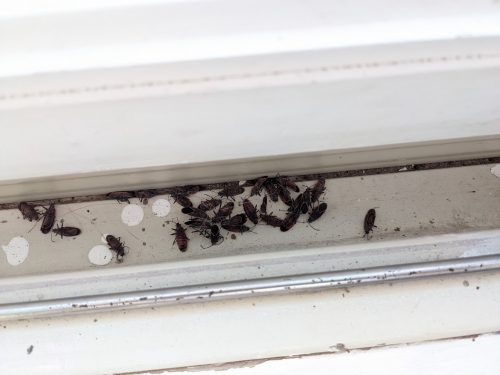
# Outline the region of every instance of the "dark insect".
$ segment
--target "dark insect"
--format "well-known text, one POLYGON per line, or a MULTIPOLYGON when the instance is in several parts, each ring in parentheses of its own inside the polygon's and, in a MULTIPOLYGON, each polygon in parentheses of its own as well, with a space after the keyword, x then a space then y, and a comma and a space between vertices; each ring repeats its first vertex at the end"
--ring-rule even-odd
POLYGON ((279 196, 283 203, 287 204, 285 205, 291 206, 293 202, 290 193, 286 187, 287 186, 278 185, 278 192, 279 196))
POLYGON ((284 181, 286 186, 295 192, 299 192, 300 190, 300 188, 292 181, 288 178, 283 178, 284 181))
POLYGON ((247 219, 246 215, 242 213, 234 216, 227 220, 225 220, 222 222, 232 226, 239 225, 246 223, 247 219))
POLYGON ((198 207, 200 209, 204 211, 207 211, 213 209, 221 204, 221 200, 219 199, 214 198, 212 199, 206 200, 200 203, 198 207))
POLYGON ((18 206, 18 208, 22 214, 23 215, 23 219, 27 219, 31 222, 33 220, 38 221, 39 219, 39 214, 35 207, 35 206, 32 205, 25 202, 20 202, 18 206))
POLYGON ((375 209, 371 208, 373 209, 369 209, 365 216, 364 221, 364 229, 365 235, 368 239, 369 232, 373 231, 373 227, 377 227, 373 224, 375 223, 376 213, 375 209))
POLYGON ((233 202, 229 202, 227 203, 219 209, 214 218, 213 221, 218 222, 222 221, 223 219, 231 214, 234 208, 234 204, 233 202))
POLYGON ((291 229, 296 223, 300 215, 300 212, 291 212, 286 216, 281 225, 280 228, 281 231, 285 232, 291 229))
POLYGON ((266 197, 265 195, 261 204, 260 209, 261 215, 263 214, 267 214, 267 194, 266 197))
POLYGON ((111 235, 107 235, 105 239, 108 245, 109 249, 114 251, 117 255, 117 260, 118 262, 122 262, 125 255, 125 246, 120 237, 116 238, 115 236, 111 235))
POLYGON ((180 194, 176 195, 173 195, 174 199, 174 203, 178 203, 183 207, 193 207, 193 203, 191 201, 187 196, 180 194))
POLYGON ((271 214, 267 215, 268 214, 262 214, 261 212, 260 216, 261 220, 265 222, 268 225, 275 227, 281 227, 282 223, 283 225, 283 220, 271 214))
POLYGON ((47 234, 51 231, 55 221, 56 212, 55 207, 53 203, 51 203, 48 208, 45 212, 43 216, 43 220, 41 226, 41 231, 43 234, 47 234))
POLYGON ((176 242, 178 247, 180 251, 185 252, 187 249, 189 240, 184 229, 181 224, 177 223, 173 233, 171 234, 176 236, 174 242, 176 242))
POLYGON ((249 231, 250 229, 249 227, 242 224, 237 225, 233 225, 228 222, 224 222, 220 224, 222 225, 221 226, 228 231, 233 232, 241 233, 249 231))
POLYGON ((57 234, 55 235, 60 235, 62 239, 64 236, 69 237, 73 237, 77 236, 81 234, 81 230, 79 228, 73 227, 64 227, 63 222, 63 220, 61 220, 61 226, 57 225, 57 228, 56 228, 51 231, 57 234))
POLYGON ((210 230, 212 225, 209 220, 200 218, 193 218, 193 219, 186 221, 185 224, 194 229, 196 229, 201 232, 210 230))
POLYGON ((259 178, 258 178, 253 186, 251 190, 250 196, 259 195, 263 187, 263 185, 266 181, 268 177, 267 176, 263 176, 259 178))
POLYGON ((157 193, 156 190, 150 189, 146 190, 141 190, 136 192, 135 194, 138 199, 139 197, 140 202, 145 205, 149 204, 148 203, 148 199, 152 198, 153 197, 158 194, 157 193))
POLYGON ((223 189, 217 193, 220 196, 229 198, 243 193, 244 192, 244 188, 238 184, 240 183, 238 182, 233 182, 229 183, 226 183, 223 189))
POLYGON ((218 226, 218 225, 215 224, 211 226, 210 231, 210 236, 211 244, 214 245, 218 244, 223 238, 220 234, 220 230, 218 226))
POLYGON ((243 202, 243 207, 244 211, 248 218, 252 223, 257 224, 258 222, 257 208, 247 199, 246 198, 243 202))
POLYGON ((305 214, 308 210, 308 206, 305 200, 306 198, 307 200, 307 195, 304 199, 304 196, 307 191, 306 189, 306 191, 303 195, 302 193, 298 195, 296 199, 292 201, 292 203, 287 212, 300 214, 301 213, 305 214))
POLYGON ((308 209, 312 206, 312 189, 308 187, 309 188, 306 188, 302 196, 301 209, 301 213, 303 214, 307 213, 308 209))
POLYGON ((277 202, 279 196, 277 187, 276 187, 274 179, 267 179, 264 184, 264 188, 265 188, 267 193, 272 201, 277 202))
POLYGON ((117 200, 119 202, 125 202, 130 203, 129 199, 130 199, 136 196, 135 195, 134 192, 126 191, 118 191, 114 192, 111 192, 107 194, 107 197, 113 199, 117 200))
POLYGON ((321 176, 312 188, 311 193, 311 203, 315 203, 324 192, 325 190, 325 179, 321 176))
POLYGON ((187 214, 191 216, 200 218, 204 219, 209 217, 208 216, 206 212, 198 208, 190 207, 185 207, 181 209, 182 213, 187 214))
POLYGON ((326 210, 327 208, 327 204, 325 203, 321 203, 321 204, 313 209, 310 214, 308 219, 308 223, 310 223, 315 221, 321 217, 326 210))

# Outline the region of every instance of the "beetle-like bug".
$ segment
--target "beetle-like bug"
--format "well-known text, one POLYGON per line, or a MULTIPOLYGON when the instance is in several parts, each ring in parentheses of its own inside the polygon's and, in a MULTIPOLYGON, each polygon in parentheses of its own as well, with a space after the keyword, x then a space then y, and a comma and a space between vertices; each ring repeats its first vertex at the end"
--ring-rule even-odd
POLYGON ((259 195, 262 189, 264 184, 266 181, 268 177, 267 176, 263 176, 259 178, 258 178, 253 186, 251 190, 250 196, 259 195))
POLYGON ((209 199, 201 202, 198 206, 198 208, 204 211, 208 211, 211 210, 220 205, 222 201, 220 199, 212 198, 214 199, 209 199))
POLYGON ((118 262, 122 262, 125 255, 125 246, 123 242, 121 242, 121 238, 119 236, 118 238, 112 235, 107 235, 105 239, 108 245, 109 249, 114 251, 116 253, 118 262))
POLYGON ((280 228, 281 231, 285 232, 291 229, 296 223, 300 215, 300 212, 291 212, 286 216, 281 225, 280 228))
POLYGON ((175 236, 174 242, 176 242, 178 247, 181 252, 185 252, 187 250, 189 238, 187 236, 185 230, 180 223, 176 223, 176 227, 174 228, 174 232, 171 234, 175 236))
POLYGON ((233 225, 228 222, 223 222, 222 221, 221 226, 228 231, 233 232, 241 233, 249 231, 251 229, 247 226, 243 225, 244 224, 233 225))
POLYGON ((18 206, 19 211, 22 213, 23 219, 29 220, 30 222, 34 220, 37 221, 39 220, 39 213, 36 209, 34 205, 29 204, 25 202, 20 202, 18 206))
POLYGON ((327 204, 326 203, 322 203, 317 206, 318 207, 313 208, 313 209, 310 214, 308 219, 308 223, 314 222, 315 221, 321 217, 323 215, 327 208, 327 204))
POLYGON ((181 209, 182 213, 187 214, 191 216, 200 218, 205 219, 203 218, 208 218, 208 216, 206 212, 198 208, 190 207, 185 207, 181 209))
POLYGON ((193 207, 193 204, 190 199, 186 196, 181 194, 176 194, 178 195, 172 195, 174 199, 174 203, 178 203, 179 204, 183 207, 185 208, 189 207, 193 207))
POLYGON ((218 195, 222 197, 227 197, 227 198, 242 194, 243 193, 245 189, 241 186, 240 187, 239 182, 233 182, 229 183, 226 183, 221 191, 218 192, 218 195))
POLYGON ((258 223, 258 219, 257 208, 247 199, 246 198, 243 202, 243 207, 244 211, 248 218, 252 223, 256 224, 258 223))
POLYGON ((322 177, 320 177, 311 190, 311 203, 315 203, 324 192, 325 190, 325 179, 322 177))
POLYGON ((283 220, 271 214, 262 214, 261 212, 260 216, 261 220, 265 223, 270 226, 277 227, 281 227, 282 223, 283 225, 283 220))
POLYGON ((364 229, 365 235, 368 239, 369 232, 373 231, 373 227, 377 227, 374 225, 376 217, 376 213, 375 209, 371 208, 373 209, 369 209, 365 216, 364 221, 364 229))
POLYGON ((261 215, 263 214, 267 214, 267 195, 263 198, 260 208, 261 215))
POLYGON ((234 204, 233 202, 229 202, 227 203, 221 207, 219 209, 215 215, 214 219, 212 220, 215 222, 219 222, 223 220, 225 220, 223 219, 231 214, 234 208, 234 204))
POLYGON ((264 184, 264 189, 265 187, 266 191, 270 198, 273 202, 277 202, 279 196, 277 187, 276 187, 274 179, 267 179, 264 184))
POLYGON ((41 226, 41 231, 43 234, 47 234, 51 231, 55 221, 56 212, 55 207, 53 203, 51 203, 48 208, 43 215, 43 218, 41 226))
POLYGON ((61 236, 61 238, 66 237, 73 237, 77 236, 81 234, 81 230, 79 228, 73 227, 65 227, 63 223, 63 220, 61 218, 61 225, 58 224, 56 228, 52 230, 53 233, 57 233, 55 234, 61 236))
POLYGON ((157 194, 156 190, 150 189, 146 189, 148 190, 140 190, 135 193, 135 196, 140 199, 139 200, 142 204, 146 205, 148 204, 148 200, 156 195, 158 195, 157 194))

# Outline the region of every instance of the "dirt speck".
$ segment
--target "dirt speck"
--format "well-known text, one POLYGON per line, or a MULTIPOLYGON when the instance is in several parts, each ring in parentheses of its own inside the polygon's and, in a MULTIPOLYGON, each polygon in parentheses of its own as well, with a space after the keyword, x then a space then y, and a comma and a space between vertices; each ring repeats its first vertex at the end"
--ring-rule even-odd
POLYGON ((144 245, 142 246, 146 246, 146 242, 141 243, 144 245))
POLYGON ((396 232, 398 232, 402 229, 399 227, 395 227, 394 230, 396 232))
POLYGON ((235 234, 231 234, 231 239, 235 240, 237 238, 235 234))
POLYGON ((27 348, 27 354, 30 355, 33 351, 34 347, 35 346, 31 345, 27 348))
POLYGON ((92 321, 97 322, 98 322, 98 319, 95 319, 92 321))
POLYGON ((476 286, 476 290, 479 290, 481 288, 478 286, 476 286))
POLYGON ((144 228, 142 228, 142 232, 145 232, 146 229, 144 228))
POLYGON ((431 224, 434 224, 435 223, 434 219, 433 219, 429 220, 430 225, 431 224))
POLYGON ((1 221, 2 225, 3 223, 7 223, 9 221, 5 220, 3 220, 1 221))
POLYGON ((467 287, 470 285, 468 281, 466 280, 464 280, 463 283, 464 286, 467 287))

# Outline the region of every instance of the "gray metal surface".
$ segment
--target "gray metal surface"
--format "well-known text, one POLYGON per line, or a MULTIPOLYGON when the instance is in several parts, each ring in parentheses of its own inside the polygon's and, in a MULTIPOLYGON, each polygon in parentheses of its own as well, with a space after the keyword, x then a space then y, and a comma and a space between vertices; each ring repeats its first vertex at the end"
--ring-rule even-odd
POLYGON ((307 292, 318 291, 330 288, 342 288, 384 282, 392 282, 418 278, 500 269, 500 254, 496 255, 411 264, 332 272, 252 280, 245 280, 232 282, 182 287, 95 296, 87 296, 39 302, 34 302, 0 305, 0 321, 15 319, 30 319, 43 316, 81 312, 93 312, 105 310, 146 307, 207 301, 215 301, 225 299, 262 296, 295 292, 307 292))

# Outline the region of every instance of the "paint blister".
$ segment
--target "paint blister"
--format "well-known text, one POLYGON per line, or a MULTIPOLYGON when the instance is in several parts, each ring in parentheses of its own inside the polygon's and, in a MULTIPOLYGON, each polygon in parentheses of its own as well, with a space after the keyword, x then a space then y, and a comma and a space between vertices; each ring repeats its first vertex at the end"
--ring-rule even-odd
POLYGON ((123 223, 129 226, 135 226, 141 223, 144 217, 144 213, 143 209, 139 205, 133 204, 128 204, 123 208, 121 216, 123 223))
POLYGON ((15 237, 11 239, 8 245, 3 245, 2 248, 6 255, 8 263, 13 266, 21 265, 26 259, 28 255, 29 251, 29 244, 27 240, 22 237, 15 237))
POLYGON ((160 198, 162 199, 158 199, 153 203, 152 207, 152 211, 155 216, 160 217, 166 217, 169 213, 171 209, 171 205, 169 201, 166 199, 164 199, 160 198))
POLYGON ((107 246, 101 245, 96 245, 89 251, 88 256, 90 263, 100 266, 106 265, 110 263, 113 257, 113 253, 111 251, 107 246))

